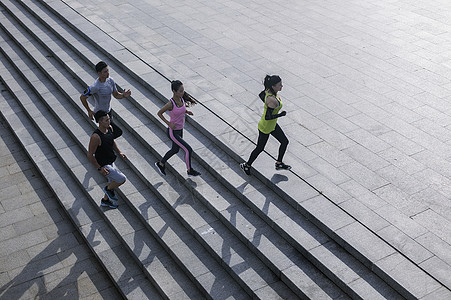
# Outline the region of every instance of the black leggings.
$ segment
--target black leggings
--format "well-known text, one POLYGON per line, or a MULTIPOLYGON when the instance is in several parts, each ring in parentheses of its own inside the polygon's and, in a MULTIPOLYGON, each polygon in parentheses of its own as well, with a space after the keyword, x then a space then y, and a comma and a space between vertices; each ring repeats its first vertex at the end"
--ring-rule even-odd
POLYGON ((179 130, 173 130, 170 128, 168 128, 167 133, 172 142, 172 147, 164 156, 161 161, 161 163, 165 164, 168 159, 177 153, 181 147, 185 152, 185 161, 187 169, 188 170, 192 169, 191 168, 191 164, 192 148, 183 139, 183 129, 179 130))
POLYGON ((269 134, 266 134, 260 131, 259 130, 259 135, 256 148, 253 150, 247 163, 250 167, 252 164, 258 156, 264 149, 267 142, 270 134, 275 137, 280 143, 279 151, 277 161, 282 162, 285 153, 289 142, 286 136, 283 131, 277 123, 276 126, 274 130, 269 134))

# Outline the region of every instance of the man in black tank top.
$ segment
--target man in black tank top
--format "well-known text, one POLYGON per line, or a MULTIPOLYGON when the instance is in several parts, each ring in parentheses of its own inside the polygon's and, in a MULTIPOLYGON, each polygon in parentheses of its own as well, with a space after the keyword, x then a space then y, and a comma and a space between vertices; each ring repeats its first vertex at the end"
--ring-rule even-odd
POLYGON ((126 155, 120 151, 114 139, 117 138, 119 133, 115 132, 110 124, 110 117, 107 112, 100 110, 95 113, 95 119, 99 126, 93 133, 90 139, 88 150, 88 159, 97 169, 101 174, 107 177, 109 183, 103 189, 105 194, 101 201, 101 205, 113 208, 117 208, 117 197, 114 190, 127 181, 125 175, 117 169, 114 163, 117 154, 126 160, 126 155))

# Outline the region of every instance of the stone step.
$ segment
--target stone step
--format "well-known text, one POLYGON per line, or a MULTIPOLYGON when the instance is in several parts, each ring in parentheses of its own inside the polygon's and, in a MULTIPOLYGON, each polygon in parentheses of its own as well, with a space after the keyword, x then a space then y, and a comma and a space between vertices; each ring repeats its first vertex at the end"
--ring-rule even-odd
MULTIPOLYGON (((272 273, 269 273, 263 269, 265 268, 260 267, 258 268, 258 272, 252 272, 252 268, 250 266, 257 264, 263 265, 259 262, 255 258, 249 257, 248 258, 247 263, 248 265, 247 276, 251 276, 256 283, 261 285, 254 287, 254 289, 258 289, 263 288, 268 291, 272 289, 266 285, 271 284, 275 286, 278 285, 279 289, 283 291, 283 295, 288 295, 289 297, 290 298, 295 296, 290 294, 287 290, 287 288, 282 285, 277 283, 277 280, 275 280, 275 276, 270 274, 272 273), (262 280, 265 275, 268 279, 262 280), (262 278, 259 281, 258 278, 262 278), (264 274, 267 273, 267 275, 264 274)), ((191 257, 188 256, 189 249, 182 249, 185 250, 181 252, 183 255, 181 259, 186 261, 182 261, 184 265, 190 265, 188 264, 194 265, 191 267, 199 269, 202 264, 203 266, 203 262, 199 261, 199 260, 195 255, 191 255, 191 257), (191 263, 185 258, 191 258, 189 259, 193 261, 191 263)), ((75 119, 72 123, 69 119, 69 117, 65 117, 64 120, 64 124, 72 130, 74 130, 77 126, 77 122, 75 119)), ((83 166, 77 166, 78 170, 73 170, 75 174, 81 172, 82 174, 86 174, 87 170, 84 169, 83 166)), ((222 278, 221 278, 222 282, 227 286, 227 290, 232 290, 231 285, 230 283, 227 283, 226 278, 225 279, 223 275, 222 278)), ((185 246, 181 241, 174 246, 177 246, 177 251, 178 251, 185 246)), ((54 105, 58 105, 54 103, 54 101, 59 101, 55 99, 56 100, 50 99, 54 96, 53 95, 48 97, 49 101, 54 105)), ((174 232, 177 232, 188 236, 189 234, 186 232, 184 232, 179 229, 180 230, 174 230, 174 232)), ((70 111, 63 113, 60 111, 58 112, 54 112, 56 116, 56 114, 60 114, 69 115, 70 111)), ((70 159, 75 156, 76 157, 81 155, 75 155, 72 153, 70 153, 69 158, 70 159)), ((243 257, 243 249, 241 249, 236 251, 236 253, 240 253, 243 257)), ((208 266, 207 270, 211 268, 212 270, 218 269, 213 266, 208 266)), ((155 223, 161 223, 163 222, 158 222, 158 218, 151 220, 155 223)), ((212 293, 217 293, 220 291, 217 287, 212 293)), ((81 129, 75 131, 79 132, 88 131, 85 129, 81 129)), ((201 274, 205 281, 206 276, 205 275, 205 274, 201 273, 201 274)), ((128 179, 128 184, 133 184, 133 181, 129 180, 128 179)), ((44 82, 45 87, 46 86, 51 85, 44 82)), ((135 198, 137 198, 136 194, 135 194, 131 196, 135 198)), ((164 220, 164 224, 170 223, 165 220, 164 220)), ((228 238, 232 240, 233 240, 234 236, 230 237, 228 238)), ((194 252, 200 253, 204 252, 202 251, 196 251, 194 252)), ((222 271, 218 270, 214 272, 219 273, 222 271)), ((34 58, 37 62, 40 58, 34 58)), ((44 93, 50 94, 50 90, 44 93)), ((219 278, 222 276, 218 276, 218 274, 216 274, 216 277, 219 278)), ((126 132, 126 130, 123 134, 127 136, 126 132)), ((145 198, 143 197, 146 195, 141 195, 141 198, 145 198)), ((130 230, 130 234, 134 231, 130 230)), ((253 283, 252 279, 249 283, 253 283)), ((205 257, 202 257, 203 260, 205 260, 205 257)), ((87 188, 93 188, 89 186, 88 186, 87 188)), ((164 213, 159 213, 164 215, 166 214, 164 213)), ((192 245, 193 248, 196 245, 192 245)), ((234 257, 234 260, 238 258, 234 257)), ((236 255, 234 256, 239 256, 240 255, 236 255)), ((24 69, 28 71, 26 68, 24 69)), ((61 97, 55 96, 59 98, 61 97)), ((49 104, 49 108, 51 108, 50 106, 49 104)), ((126 148, 130 148, 132 147, 128 147, 126 148)), ((142 192, 138 192, 140 193, 142 194, 142 192)), ((246 251, 244 248, 244 252, 246 251)), ((81 156, 84 157, 84 155, 81 156)), ((141 159, 144 160, 144 158, 141 159)), ((172 229, 174 228, 169 228, 172 229)))
MULTIPOLYGON (((290 285, 295 286, 294 280, 298 280, 295 275, 301 273, 301 269, 296 266, 289 267, 293 264, 293 261, 288 258, 284 259, 289 263, 285 267, 289 270, 285 271, 285 276, 291 280, 290 285)), ((283 256, 279 251, 270 251, 273 249, 269 247, 270 248, 264 249, 267 253, 266 256, 272 257, 273 261, 277 259, 276 255, 283 256)), ((266 226, 265 234, 268 236, 272 236, 272 240, 276 239, 277 241, 278 237, 276 234, 272 233, 272 229, 266 226)), ((273 268, 276 272, 280 273, 283 271, 275 266, 273 268)), ((263 252, 258 250, 258 246, 256 248, 262 258, 265 259, 263 252)), ((248 210, 244 207, 245 214, 248 219, 251 215, 246 212, 248 210)), ((301 262, 297 261, 297 263, 304 265, 308 265, 308 262, 301 262)), ((245 241, 251 245, 252 245, 252 241, 248 239, 245 241)), ((270 243, 275 250, 274 242, 270 242, 270 243)), ((271 264, 271 259, 267 259, 268 263, 271 264)), ((256 221, 252 222, 248 222, 249 224, 256 223, 256 221)), ((275 243, 282 244, 283 242, 281 241, 275 243)), ((237 234, 241 234, 239 230, 237 230, 237 234)), ((271 241, 268 238, 267 241, 271 241)))
POLYGON ((1 113, 12 129, 26 152, 47 183, 83 238, 125 299, 136 298, 142 298, 163 299, 156 288, 149 282, 133 259, 128 256, 113 232, 103 219, 103 217, 88 198, 82 189, 76 188, 77 184, 70 173, 60 161, 40 129, 32 122, 34 118, 18 103, 17 98, 32 102, 36 99, 27 97, 27 90, 23 90, 14 77, 18 78, 16 74, 9 73, 11 66, 5 65, 7 59, 0 53, 1 59, 0 67, 1 73, 0 79, 12 96, 7 99, 0 97, 1 113))

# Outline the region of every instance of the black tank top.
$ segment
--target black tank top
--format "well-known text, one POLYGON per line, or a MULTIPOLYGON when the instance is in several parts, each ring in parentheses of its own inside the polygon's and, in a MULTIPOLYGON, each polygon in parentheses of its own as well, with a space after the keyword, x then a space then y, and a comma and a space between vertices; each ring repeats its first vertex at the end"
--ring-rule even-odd
POLYGON ((100 166, 108 165, 113 163, 115 161, 116 157, 116 156, 113 150, 114 140, 116 137, 112 131, 111 132, 111 128, 108 128, 108 132, 104 134, 98 129, 97 129, 93 132, 97 134, 100 136, 101 141, 101 145, 97 147, 95 154, 95 157, 100 166))

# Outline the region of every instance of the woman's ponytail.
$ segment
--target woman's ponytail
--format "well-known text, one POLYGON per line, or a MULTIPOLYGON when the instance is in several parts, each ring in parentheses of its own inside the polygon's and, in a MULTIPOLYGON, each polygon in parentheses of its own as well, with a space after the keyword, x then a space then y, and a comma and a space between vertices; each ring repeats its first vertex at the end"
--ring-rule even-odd
POLYGON ((193 97, 185 91, 183 97, 184 100, 187 107, 191 107, 195 105, 197 103, 193 97))
POLYGON ((276 93, 273 89, 272 87, 281 81, 281 78, 277 75, 266 75, 263 82, 265 89, 261 92, 259 94, 260 99, 264 102, 265 101, 266 91, 267 90, 268 90, 274 95, 276 95, 276 93))

